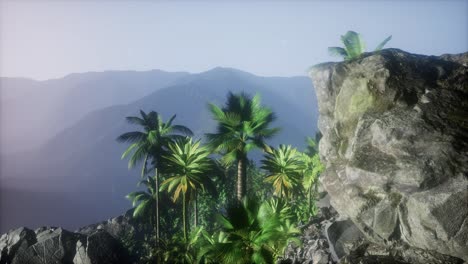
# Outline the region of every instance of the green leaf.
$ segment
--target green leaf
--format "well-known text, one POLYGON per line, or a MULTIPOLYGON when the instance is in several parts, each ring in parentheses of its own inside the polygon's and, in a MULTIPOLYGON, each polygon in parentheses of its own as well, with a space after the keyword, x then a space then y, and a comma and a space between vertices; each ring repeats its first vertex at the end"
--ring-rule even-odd
POLYGON ((363 53, 365 49, 365 45, 361 38, 360 34, 357 33, 353 31, 348 31, 345 35, 341 37, 341 39, 345 47, 345 49, 347 53, 347 58, 345 59, 351 59, 355 58, 359 56, 363 53))
POLYGON ((331 56, 339 56, 345 58, 348 56, 348 55, 345 49, 340 47, 330 47, 329 46, 328 51, 331 56))
POLYGON ((375 49, 375 51, 379 51, 392 39, 392 35, 391 35, 388 37, 378 45, 375 49))

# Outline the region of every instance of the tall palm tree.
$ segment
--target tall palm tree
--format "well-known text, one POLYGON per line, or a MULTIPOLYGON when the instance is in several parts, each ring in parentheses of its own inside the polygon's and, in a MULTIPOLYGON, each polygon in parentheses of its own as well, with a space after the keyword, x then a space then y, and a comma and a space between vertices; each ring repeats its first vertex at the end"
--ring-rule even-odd
POLYGON ((274 189, 274 193, 276 196, 288 199, 292 197, 293 191, 298 189, 300 187, 301 173, 303 166, 296 149, 290 146, 280 145, 278 149, 270 149, 266 152, 265 157, 261 162, 262 164, 261 168, 269 172, 264 182, 272 183, 274 189))
POLYGON ((253 98, 244 93, 234 94, 230 92, 228 95, 226 105, 222 108, 210 103, 209 107, 214 119, 218 122, 216 133, 212 133, 206 134, 210 145, 214 150, 223 154, 223 162, 227 164, 231 164, 237 160, 237 198, 240 202, 246 193, 246 175, 248 158, 247 153, 255 148, 264 148, 265 144, 265 140, 270 138, 278 132, 279 128, 270 128, 271 123, 275 120, 275 115, 270 109, 261 105, 260 95, 256 94, 253 98))
MULTIPOLYGON (((329 47, 328 50, 331 55, 336 56, 340 56, 347 60, 353 59, 358 57, 365 52, 365 44, 360 35, 353 31, 348 31, 345 35, 341 36, 341 40, 344 45, 344 48, 340 47, 329 47)), ((390 35, 376 47, 375 51, 381 50, 385 46, 387 42, 391 40, 392 36, 390 35)))
POLYGON ((187 242, 187 210, 186 205, 190 200, 194 200, 195 212, 194 217, 197 218, 197 203, 196 199, 198 190, 204 190, 208 180, 207 173, 211 168, 212 163, 209 157, 210 153, 209 149, 206 147, 201 145, 200 141, 192 142, 192 138, 184 138, 168 144, 169 154, 163 157, 167 160, 166 169, 171 172, 172 176, 164 181, 161 186, 161 191, 166 189, 170 192, 173 192, 173 201, 176 202, 182 193, 183 215, 183 222, 184 238, 187 242))
POLYGON ((155 181, 156 181, 155 177, 147 177, 139 182, 138 185, 143 185, 146 187, 146 191, 140 191, 132 192, 125 197, 132 202, 134 209, 133 213, 133 217, 139 219, 149 219, 149 224, 154 227, 155 223, 155 209, 157 198, 157 191, 155 188, 155 181))
MULTIPOLYGON (((184 126, 171 124, 177 115, 173 115, 168 122, 163 122, 161 116, 156 112, 152 111, 147 114, 144 111, 140 110, 141 117, 131 116, 125 118, 129 123, 138 125, 142 127, 144 131, 135 131, 124 133, 117 138, 117 141, 122 142, 127 142, 132 143, 125 151, 122 155, 122 159, 130 156, 128 164, 129 169, 134 167, 137 162, 143 161, 141 173, 142 178, 147 173, 148 167, 148 163, 150 160, 154 169, 155 181, 155 190, 160 190, 159 189, 159 175, 158 170, 161 165, 161 157, 166 151, 166 145, 175 139, 182 137, 182 135, 192 135, 191 130, 184 126)), ((156 217, 156 238, 158 242, 160 237, 159 226, 159 193, 156 191, 156 201, 155 205, 156 217)))

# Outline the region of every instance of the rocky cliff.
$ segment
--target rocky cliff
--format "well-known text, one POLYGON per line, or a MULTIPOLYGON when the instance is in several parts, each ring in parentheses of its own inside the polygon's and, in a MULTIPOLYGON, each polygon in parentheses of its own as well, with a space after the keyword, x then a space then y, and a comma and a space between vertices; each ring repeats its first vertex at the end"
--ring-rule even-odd
MULTIPOLYGON (((337 63, 327 63, 314 66, 310 73, 318 98, 320 116, 319 127, 323 135, 320 145, 321 158, 326 165, 326 170, 321 177, 321 182, 331 198, 331 205, 342 215, 349 217, 370 241, 384 247, 408 247, 423 251, 432 256, 440 254, 452 256, 468 262, 468 53, 457 55, 444 55, 439 57, 410 54, 396 49, 388 49, 378 52, 365 54, 358 59, 337 63)), ((419 258, 409 262, 425 262, 419 258)))
POLYGON ((43 227, 33 230, 23 227, 12 230, 0 236, 0 264, 42 264, 46 263, 83 264, 126 264, 135 263, 124 244, 126 239, 136 240, 141 239, 137 231, 131 218, 131 210, 124 215, 96 224, 84 227, 75 232, 71 232, 61 228, 53 227, 43 227))

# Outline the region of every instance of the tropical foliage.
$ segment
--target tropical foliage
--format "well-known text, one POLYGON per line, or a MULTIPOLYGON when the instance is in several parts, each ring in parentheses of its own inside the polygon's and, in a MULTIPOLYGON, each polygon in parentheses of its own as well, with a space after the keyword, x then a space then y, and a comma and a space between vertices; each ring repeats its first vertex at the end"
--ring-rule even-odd
MULTIPOLYGON (((208 157, 210 153, 208 148, 200 145, 200 141, 192 142, 192 138, 184 138, 168 144, 169 154, 163 157, 167 160, 167 170, 169 170, 172 175, 163 182, 161 186, 162 191, 167 189, 169 192, 173 192, 173 201, 176 202, 182 194, 183 216, 183 220, 184 240, 187 241, 187 204, 193 199, 196 213, 197 201, 197 192, 204 189, 209 180, 207 173, 210 169, 211 161, 208 157)), ((195 224, 197 217, 195 213, 195 224)))
POLYGON ((136 243, 124 243, 134 251, 144 254, 137 263, 274 263, 283 256, 289 244, 300 245, 298 223, 307 221, 316 213, 315 202, 317 195, 317 180, 323 168, 320 162, 315 140, 307 138, 307 148, 302 152, 289 145, 270 146, 265 142, 280 130, 271 126, 276 116, 269 108, 262 106, 259 95, 235 94, 229 93, 225 104, 222 108, 212 104, 208 105, 217 125, 215 133, 206 134, 207 144, 191 139, 191 130, 183 126, 172 124, 174 116, 164 123, 157 112, 140 112, 141 117, 126 117, 130 123, 140 125, 142 130, 122 134, 117 140, 131 143, 121 158, 129 158, 129 168, 135 167, 138 162, 142 162, 140 186, 145 188, 126 195, 134 205, 133 217, 145 226, 156 229, 156 236, 147 238, 144 246, 139 245, 140 250, 136 250, 136 243), (246 155, 255 149, 261 149, 265 154, 259 166, 246 155), (160 219, 162 224, 163 237, 159 236, 160 219), (159 214, 161 204, 164 209, 159 214))
MULTIPOLYGON (((358 57, 365 52, 366 47, 364 42, 361 37, 361 35, 353 31, 348 31, 345 35, 341 36, 341 40, 344 46, 345 47, 329 47, 328 50, 331 55, 343 57, 346 61, 347 60, 353 59, 358 57)), ((392 36, 389 36, 378 45, 375 49, 375 51, 381 50, 387 43, 391 40, 392 36)))
POLYGON ((220 215, 218 219, 222 226, 222 230, 218 235, 218 241, 211 240, 208 249, 204 251, 205 255, 224 263, 273 263, 276 258, 282 254, 288 242, 300 243, 296 238, 299 232, 287 219, 283 219, 266 203, 261 204, 251 199, 244 198, 241 204, 239 201, 227 209, 226 215, 220 215))
POLYGON ((133 215, 134 218, 141 218, 146 219, 149 224, 154 226, 156 222, 155 216, 155 212, 157 197, 158 193, 155 188, 155 177, 147 177, 139 182, 138 185, 143 185, 146 187, 146 191, 140 191, 132 192, 125 197, 130 200, 134 208, 133 215))
MULTIPOLYGON (((188 135, 192 135, 191 130, 184 126, 180 125, 173 125, 172 123, 176 116, 172 116, 168 122, 164 122, 159 114, 153 111, 147 114, 142 110, 140 110, 141 117, 131 116, 125 118, 129 123, 138 125, 142 127, 144 131, 135 131, 124 133, 117 138, 117 141, 132 143, 125 151, 122 155, 122 159, 129 157, 128 165, 129 169, 133 168, 138 161, 143 161, 141 173, 141 177, 144 177, 147 172, 148 160, 153 166, 155 174, 155 190, 159 190, 159 178, 158 171, 162 155, 166 152, 166 146, 173 140, 181 137, 181 134, 188 135)), ((155 230, 157 241, 160 237, 159 199, 159 192, 155 191, 155 230)))
POLYGON ((255 148, 264 148, 266 140, 275 135, 280 130, 277 128, 270 128, 271 124, 275 119, 274 113, 268 108, 261 105, 261 100, 258 94, 252 98, 245 93, 237 94, 229 93, 225 106, 221 108, 213 104, 208 104, 213 117, 217 123, 216 133, 211 133, 205 134, 208 140, 211 148, 215 151, 223 154, 222 161, 226 164, 230 164, 237 162, 237 198, 240 202, 246 193, 248 153, 255 148))
POLYGON ((301 172, 303 165, 298 157, 299 154, 296 149, 290 146, 280 145, 279 149, 268 149, 265 158, 262 162, 263 166, 261 168, 268 172, 267 178, 264 181, 272 184, 274 188, 274 194, 280 197, 289 198, 296 192, 300 191, 301 172))

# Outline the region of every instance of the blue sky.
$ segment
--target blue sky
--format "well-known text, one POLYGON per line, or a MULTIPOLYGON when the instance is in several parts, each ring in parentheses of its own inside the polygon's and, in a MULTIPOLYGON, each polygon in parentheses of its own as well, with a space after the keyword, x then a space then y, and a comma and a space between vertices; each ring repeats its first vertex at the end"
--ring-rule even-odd
POLYGON ((232 67, 266 76, 285 76, 304 75, 307 68, 313 64, 336 59, 328 56, 327 47, 340 45, 339 36, 352 29, 362 34, 370 50, 388 35, 394 35, 387 47, 395 47, 414 53, 436 55, 468 51, 468 0, 424 1, 420 0, 406 1, 244 1, 89 1, 10 1, 0 0, 0 76, 28 77, 41 80, 60 77, 73 72, 116 70, 140 70, 161 69, 171 71, 201 72, 217 66, 232 67))

